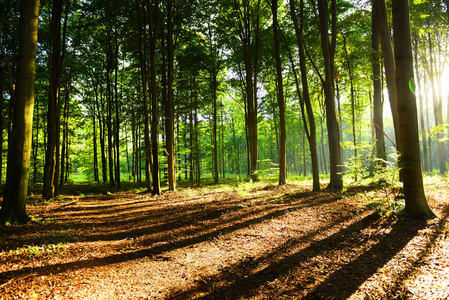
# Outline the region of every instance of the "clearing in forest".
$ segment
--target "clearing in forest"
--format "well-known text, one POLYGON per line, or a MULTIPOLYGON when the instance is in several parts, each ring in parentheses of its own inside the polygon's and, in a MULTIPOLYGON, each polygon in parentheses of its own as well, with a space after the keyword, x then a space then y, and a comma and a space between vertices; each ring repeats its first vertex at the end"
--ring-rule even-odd
POLYGON ((340 193, 327 192, 313 193, 308 185, 288 185, 280 187, 265 183, 253 184, 219 185, 193 189, 183 189, 154 196, 133 191, 85 196, 77 192, 52 202, 32 201, 28 208, 35 221, 25 226, 0 226, 0 299, 359 299, 449 299, 449 255, 448 188, 440 181, 426 180, 428 201, 438 218, 428 221, 413 221, 393 211, 395 201, 383 190, 372 187, 350 187, 340 193), (390 205, 388 209, 379 204, 390 205))

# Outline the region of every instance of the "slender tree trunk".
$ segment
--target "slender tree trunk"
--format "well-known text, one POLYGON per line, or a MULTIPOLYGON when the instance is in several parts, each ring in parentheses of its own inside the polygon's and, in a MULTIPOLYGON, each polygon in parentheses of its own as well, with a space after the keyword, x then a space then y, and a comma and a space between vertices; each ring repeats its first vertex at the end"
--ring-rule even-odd
POLYGON ((430 130, 429 111, 429 102, 428 91, 426 87, 424 87, 425 95, 424 97, 425 101, 425 112, 427 128, 426 129, 426 133, 428 142, 429 152, 428 151, 429 157, 429 171, 433 171, 433 164, 432 145, 432 139, 430 130))
MULTIPOLYGON (((377 9, 376 0, 372 0, 372 39, 371 43, 372 51, 372 61, 373 83, 373 118, 375 131, 376 141, 376 157, 384 161, 387 159, 386 154, 385 141, 384 139, 383 112, 382 89, 381 82, 380 57, 379 48, 379 34, 377 14, 377 9)), ((378 164, 383 165, 383 162, 378 164)))
POLYGON ((107 39, 106 62, 106 92, 107 118, 106 122, 107 128, 107 136, 108 144, 107 142, 108 154, 108 160, 109 180, 111 186, 115 186, 114 162, 113 143, 113 135, 114 135, 112 126, 113 118, 113 103, 112 80, 111 78, 112 74, 112 68, 113 60, 112 53, 111 37, 108 29, 107 39))
POLYGON ((194 136, 193 127, 193 107, 192 109, 193 103, 192 99, 193 97, 193 91, 191 91, 190 103, 189 112, 189 130, 190 128, 189 136, 190 156, 190 180, 191 188, 194 188, 194 160, 194 139, 193 134, 194 136))
POLYGON ((418 124, 415 95, 409 87, 410 78, 414 79, 413 68, 413 61, 410 30, 409 15, 409 5, 408 0, 395 0, 393 3, 393 26, 395 45, 396 81, 397 85, 399 129, 398 136, 400 143, 403 147, 401 153, 400 167, 403 169, 402 176, 404 186, 405 206, 404 211, 414 218, 421 219, 427 219, 435 217, 428 204, 425 196, 423 182, 420 155, 418 124))
MULTIPOLYGON (((319 18, 320 29, 322 49, 324 58, 325 72, 325 95, 326 119, 327 123, 329 147, 330 159, 330 180, 328 188, 339 189, 343 189, 343 182, 341 173, 342 169, 340 138, 339 126, 336 115, 333 84, 334 74, 333 57, 332 52, 333 43, 329 46, 328 23, 328 15, 327 0, 318 0, 319 18)), ((335 32, 336 28, 334 26, 333 31, 335 32)))
POLYGON ((96 105, 92 105, 92 114, 93 134, 93 148, 94 164, 93 168, 94 174, 94 181, 99 182, 100 180, 99 176, 98 161, 98 152, 97 139, 96 120, 95 113, 96 115, 95 106, 96 105))
POLYGON ((173 14, 173 0, 167 0, 167 59, 168 63, 167 82, 167 102, 165 106, 165 117, 166 139, 167 160, 168 170, 168 176, 169 190, 175 190, 176 188, 175 152, 175 146, 174 148, 175 140, 174 104, 173 97, 174 99, 173 88, 173 65, 174 61, 173 52, 173 24, 172 20, 173 14))
POLYGON ((423 97, 423 93, 422 88, 423 90, 424 85, 421 86, 421 80, 418 68, 418 53, 419 49, 418 45, 419 41, 417 35, 414 38, 414 56, 415 76, 416 96, 419 104, 418 107, 420 127, 421 137, 423 152, 423 157, 422 161, 424 162, 424 171, 429 171, 429 166, 427 148, 427 143, 426 132, 424 122, 423 103, 422 99, 423 97))
POLYGON ((157 93, 156 62, 156 52, 157 38, 159 18, 159 12, 158 1, 155 1, 153 10, 153 15, 150 19, 150 56, 150 75, 151 89, 152 111, 151 136, 151 140, 153 164, 152 176, 153 182, 153 188, 152 193, 157 195, 161 194, 160 184, 159 163, 159 148, 158 150, 159 142, 158 143, 159 135, 158 125, 159 118, 159 114, 157 93))
POLYGON ((213 159, 214 179, 214 183, 217 184, 219 183, 218 159, 218 154, 217 131, 217 77, 215 63, 215 59, 213 58, 213 64, 211 73, 212 77, 212 82, 213 104, 213 159))
POLYGON ((29 218, 26 212, 30 159, 31 155, 34 96, 35 67, 37 43, 39 4, 39 0, 21 0, 20 9, 19 31, 18 35, 19 39, 18 60, 16 78, 16 92, 14 97, 13 108, 12 130, 9 140, 8 159, 5 192, 0 213, 0 223, 4 224, 13 222, 24 223, 28 222, 29 218))
MULTIPOLYGON (((108 181, 107 176, 107 168, 105 152, 105 130, 104 119, 103 115, 104 111, 103 99, 99 98, 98 95, 98 90, 96 85, 95 84, 94 89, 95 103, 96 107, 98 123, 99 125, 100 147, 101 155, 102 171, 102 175, 103 183, 106 183, 108 181)), ((99 83, 100 87, 100 97, 102 97, 101 84, 101 82, 99 83)))
POLYGON ((279 38, 277 13, 278 9, 278 0, 272 0, 271 6, 273 18, 273 31, 274 39, 275 55, 277 78, 277 97, 279 110, 280 128, 280 138, 279 161, 279 185, 283 185, 286 184, 287 169, 286 154, 286 135, 285 112, 285 103, 283 86, 282 71, 282 65, 280 55, 280 51, 279 38))
POLYGON ((443 137, 443 133, 441 128, 440 128, 443 124, 442 105, 442 101, 438 98, 438 93, 435 82, 434 65, 432 42, 430 33, 428 33, 430 59, 429 74, 432 90, 433 106, 434 112, 435 124, 437 128, 436 135, 437 139, 437 143, 439 162, 439 166, 440 174, 444 175, 446 172, 446 163, 444 142, 442 141, 443 137))
POLYGON ((121 181, 120 174, 121 176, 120 163, 120 109, 120 105, 118 89, 118 84, 119 62, 119 51, 118 34, 117 29, 114 33, 115 39, 115 80, 114 84, 115 100, 115 136, 116 158, 115 171, 117 189, 120 190, 121 188, 121 181))
POLYGON ((54 180, 56 168, 56 148, 60 146, 57 145, 57 128, 59 116, 60 82, 60 78, 62 65, 61 52, 61 19, 63 4, 63 0, 53 0, 52 15, 50 25, 50 62, 51 62, 49 75, 50 85, 47 120, 47 144, 45 158, 43 192, 42 197, 45 199, 49 199, 54 195, 55 189, 55 184, 54 180))
MULTIPOLYGON (((300 25, 296 14, 295 1, 290 0, 290 10, 295 29, 300 65, 303 101, 302 101, 306 108, 309 124, 309 134, 307 134, 307 125, 304 121, 304 128, 309 144, 312 168, 313 186, 314 191, 320 191, 319 173, 316 135, 316 128, 313 110, 310 99, 306 62, 303 38, 304 1, 301 0, 300 5, 300 13, 301 21, 300 25)), ((304 111, 304 105, 302 105, 302 111, 304 111)))
POLYGON ((322 154, 323 166, 324 172, 327 176, 328 172, 327 167, 327 162, 325 153, 324 138, 324 129, 323 120, 323 116, 320 116, 321 140, 321 146, 322 154))
POLYGON ((358 170, 357 166, 358 162, 357 143, 356 136, 356 126, 355 103, 355 99, 354 90, 353 77, 349 55, 347 49, 346 42, 346 38, 344 34, 343 35, 343 39, 345 56, 347 65, 350 83, 351 103, 352 126, 352 134, 354 150, 354 180, 357 181, 358 179, 358 170))
MULTIPOLYGON (((136 0, 136 3, 138 15, 139 39, 139 55, 140 65, 142 84, 142 91, 144 106, 144 130, 145 152, 145 165, 146 187, 148 191, 151 191, 151 177, 150 173, 151 163, 152 158, 149 126, 149 112, 147 92, 147 80, 146 47, 146 31, 142 24, 142 19, 140 6, 138 0, 136 0)), ((139 168, 139 175, 140 173, 140 166, 139 168)))
POLYGON ((67 142, 68 130, 68 120, 69 104, 69 100, 71 81, 71 72, 69 68, 68 80, 67 78, 67 80, 65 89, 65 93, 63 113, 63 126, 62 143, 61 150, 60 177, 59 188, 62 188, 64 184, 65 175, 66 167, 65 163, 66 157, 67 142))
MULTIPOLYGON (((3 86, 4 85, 0 84, 0 186, 2 186, 3 180, 3 128, 3 122, 4 124, 3 117, 4 98, 3 93, 3 86)), ((3 63, 0 63, 0 82, 3 82, 3 63)), ((35 153, 34 148, 32 152, 33 161, 35 161, 36 156, 35 153)))
MULTIPOLYGON (((376 3, 377 7, 377 14, 378 26, 382 52, 384 61, 384 65, 388 92, 390 106, 393 118, 395 133, 398 131, 397 91, 396 86, 396 74, 393 49, 390 32, 386 9, 385 0, 373 0, 373 4, 376 3)), ((401 148, 398 142, 398 150, 401 148)))

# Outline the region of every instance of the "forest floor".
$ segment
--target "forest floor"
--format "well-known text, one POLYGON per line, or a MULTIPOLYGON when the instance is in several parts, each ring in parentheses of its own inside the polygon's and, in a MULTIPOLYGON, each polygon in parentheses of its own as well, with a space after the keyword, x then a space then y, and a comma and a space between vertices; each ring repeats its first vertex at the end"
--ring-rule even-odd
POLYGON ((24 226, 0 226, 0 299, 449 299, 449 189, 447 180, 429 180, 426 184, 428 201, 438 217, 428 221, 414 221, 392 210, 397 203, 387 191, 369 186, 348 188, 341 192, 311 192, 311 187, 303 184, 291 184, 281 187, 267 183, 253 184, 249 183, 213 185, 192 189, 186 188, 156 196, 135 191, 118 192, 93 195, 78 186, 73 187, 70 193, 52 201, 41 202, 38 195, 32 195, 28 210, 34 221, 24 226))

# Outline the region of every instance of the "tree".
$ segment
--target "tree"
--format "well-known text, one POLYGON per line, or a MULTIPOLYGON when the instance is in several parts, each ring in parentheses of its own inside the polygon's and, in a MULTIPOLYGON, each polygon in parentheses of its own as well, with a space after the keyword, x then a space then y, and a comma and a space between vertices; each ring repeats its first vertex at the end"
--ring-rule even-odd
POLYGON ((167 59, 168 63, 167 74, 167 92, 165 108, 165 124, 166 142, 169 189, 174 191, 176 187, 175 154, 174 146, 175 142, 174 115, 173 106, 174 108, 173 99, 173 74, 174 70, 173 37, 173 0, 168 0, 167 3, 167 59))
POLYGON ((271 5, 272 12, 273 18, 273 32, 274 40, 275 54, 277 81, 277 97, 279 110, 280 130, 280 136, 279 159, 279 185, 283 185, 286 184, 286 141, 286 135, 285 112, 285 104, 283 82, 282 65, 281 61, 280 52, 278 22, 278 0, 272 0, 271 5))
POLYGON ((290 0, 290 9, 292 20, 293 21, 296 35, 298 54, 300 62, 300 66, 302 89, 302 111, 304 111, 304 103, 306 108, 309 122, 309 130, 307 130, 307 123, 304 121, 305 130, 309 144, 312 165, 313 187, 313 191, 319 191, 320 189, 318 161, 316 137, 316 129, 314 115, 311 103, 309 89, 305 53, 303 37, 304 17, 304 1, 301 0, 300 5, 300 13, 301 23, 299 24, 294 0, 290 0))
POLYGON ((332 27, 333 32, 332 43, 329 43, 328 7, 326 0, 318 0, 319 20, 319 24, 322 50, 324 59, 325 73, 325 81, 324 85, 325 97, 326 119, 328 133, 330 162, 330 182, 327 188, 342 189, 343 183, 341 172, 342 172, 342 166, 340 140, 340 135, 339 126, 336 115, 336 111, 334 95, 334 60, 336 27, 336 7, 335 0, 332 0, 332 27))
POLYGON ((35 62, 36 62, 39 4, 39 0, 23 0, 20 5, 19 44, 17 69, 16 80, 16 89, 15 98, 13 104, 13 119, 12 130, 9 141, 7 171, 5 191, 4 197, 0 214, 0 223, 10 223, 14 222, 25 223, 30 220, 26 212, 26 208, 31 151, 33 118, 34 96, 35 62))
POLYGON ((140 69, 142 86, 142 92, 144 107, 144 122, 145 162, 146 187, 149 192, 151 189, 151 179, 150 172, 152 161, 152 157, 150 137, 149 120, 148 96, 147 87, 147 61, 146 54, 147 50, 146 45, 146 31, 142 24, 142 19, 141 6, 138 0, 135 1, 138 14, 139 48, 138 48, 140 65, 140 69))
POLYGON ((52 13, 50 25, 50 62, 51 62, 49 70, 50 86, 47 119, 47 145, 45 157, 44 178, 44 182, 42 196, 45 199, 49 199, 53 196, 55 196, 55 187, 58 183, 55 180, 55 176, 58 171, 56 167, 57 161, 57 152, 59 152, 59 133, 60 101, 60 86, 62 65, 61 44, 61 20, 64 0, 54 0, 52 8, 52 13))
POLYGON ((379 35, 376 0, 372 0, 372 39, 371 43, 372 51, 372 67, 373 95, 373 119, 375 127, 376 149, 376 157, 382 160, 386 160, 386 154, 387 155, 385 147, 383 119, 383 106, 382 95, 380 62, 379 39, 379 35))
POLYGON ((402 146, 400 152, 401 158, 399 161, 399 166, 402 170, 403 190, 405 198, 405 206, 404 211, 415 219, 427 219, 435 217, 428 204, 425 196, 423 182, 419 142, 419 136, 417 112, 415 95, 411 89, 410 84, 414 79, 413 61, 409 15, 409 5, 408 0, 393 0, 393 25, 396 77, 397 93, 398 129, 397 136, 398 140, 402 146))
MULTIPOLYGON (((387 85, 389 101, 394 123, 395 133, 398 131, 398 121, 397 100, 396 77, 396 72, 394 58, 393 48, 391 39, 390 30, 388 23, 385 0, 373 0, 377 5, 377 13, 378 27, 384 64, 386 81, 387 85)), ((400 146, 398 142, 398 150, 400 146)))
POLYGON ((246 95, 245 96, 247 108, 247 122, 250 168, 250 176, 253 181, 258 181, 258 173, 257 168, 258 158, 258 154, 257 105, 257 92, 259 60, 259 53, 261 42, 260 28, 261 0, 247 1, 233 0, 233 11, 237 19, 237 32, 240 42, 240 50, 243 55, 243 61, 245 72, 245 78, 244 83, 246 95))
POLYGON ((159 111, 158 107, 156 67, 156 49, 158 36, 159 18, 160 13, 159 10, 158 1, 150 2, 150 21, 149 23, 150 31, 150 91, 152 107, 151 109, 152 113, 151 132, 151 140, 153 163, 152 177, 153 183, 153 187, 152 194, 161 194, 160 184, 159 165, 159 141, 158 143, 159 135, 158 125, 159 121, 158 113, 159 111))

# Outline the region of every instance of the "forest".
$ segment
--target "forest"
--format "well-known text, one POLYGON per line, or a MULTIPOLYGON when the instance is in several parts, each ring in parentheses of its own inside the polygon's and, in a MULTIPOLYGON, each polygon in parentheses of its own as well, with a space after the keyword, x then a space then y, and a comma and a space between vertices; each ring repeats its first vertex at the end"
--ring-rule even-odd
POLYGON ((0 298, 11 299, 303 299, 444 299, 449 296, 448 240, 449 85, 449 0, 114 0, 0 0, 0 182, 1 186, 0 239, 0 298), (139 283, 135 274, 147 279, 139 283))

